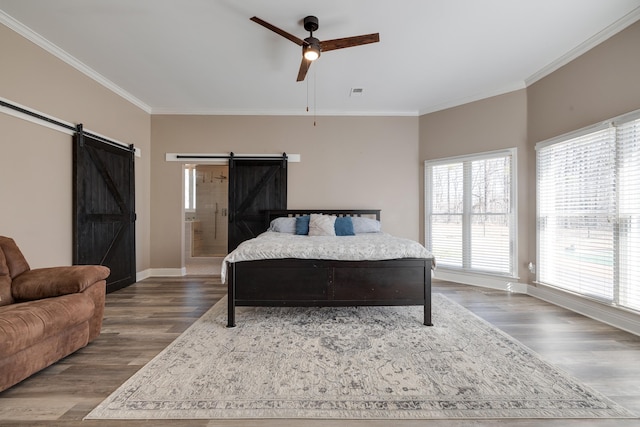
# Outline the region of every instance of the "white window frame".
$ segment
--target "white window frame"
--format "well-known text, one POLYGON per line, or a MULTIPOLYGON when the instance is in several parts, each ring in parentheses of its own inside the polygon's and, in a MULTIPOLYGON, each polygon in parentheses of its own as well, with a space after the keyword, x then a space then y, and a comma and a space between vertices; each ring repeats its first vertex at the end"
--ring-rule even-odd
MULTIPOLYGON (((432 251, 431 244, 432 239, 430 219, 433 213, 431 202, 433 193, 431 167, 457 163, 470 163, 474 161, 491 159, 499 157, 510 157, 511 163, 509 220, 510 228, 510 273, 504 273, 482 269, 476 269, 464 265, 468 262, 463 260, 463 268, 444 265, 439 265, 437 270, 445 270, 454 273, 458 272, 479 275, 485 275, 513 279, 518 279, 518 259, 517 190, 517 148, 510 148, 466 155, 424 161, 425 177, 425 198, 424 202, 425 218, 424 226, 425 236, 425 246, 432 251)), ((463 187, 467 193, 464 197, 463 220, 468 224, 463 227, 463 243, 464 258, 469 259, 471 249, 469 244, 470 240, 471 195, 467 191, 471 186, 471 182, 464 182, 463 187)), ((437 253, 433 253, 436 259, 438 259, 437 253)))
POLYGON ((184 165, 184 211, 188 213, 194 213, 196 210, 196 165, 187 164, 189 165, 184 165))
MULTIPOLYGON (((568 142, 574 139, 590 135, 608 128, 615 128, 633 121, 640 119, 640 109, 600 123, 571 132, 537 143, 535 147, 536 153, 536 258, 539 265, 543 257, 542 250, 540 227, 542 221, 540 208, 541 200, 539 176, 541 167, 539 159, 541 150, 554 145, 568 142)), ((536 283, 576 295, 581 298, 623 309, 638 312, 632 308, 619 305, 621 291, 619 277, 620 262, 619 255, 621 253, 620 240, 619 206, 615 206, 616 211, 610 216, 614 224, 613 229, 613 242, 612 247, 614 264, 613 269, 613 281, 611 285, 612 300, 583 293, 563 287, 558 283, 545 283, 540 277, 540 269, 545 267, 540 265, 536 272, 536 283)), ((619 141, 616 133, 615 152, 619 149, 619 141)), ((612 171, 618 180, 618 164, 612 171)), ((616 190, 615 197, 620 198, 619 190, 616 190)), ((617 153, 612 153, 617 156, 617 153)))

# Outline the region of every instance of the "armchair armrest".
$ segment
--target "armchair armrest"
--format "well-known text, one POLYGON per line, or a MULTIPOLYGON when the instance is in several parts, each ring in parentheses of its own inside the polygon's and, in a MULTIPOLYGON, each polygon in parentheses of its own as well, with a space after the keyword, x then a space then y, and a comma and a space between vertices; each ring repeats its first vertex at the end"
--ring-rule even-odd
POLYGON ((98 281, 104 280, 109 276, 110 272, 108 267, 96 265, 77 265, 73 266, 64 266, 35 269, 26 271, 14 278, 11 285, 13 297, 17 300, 34 300, 81 292, 98 281))

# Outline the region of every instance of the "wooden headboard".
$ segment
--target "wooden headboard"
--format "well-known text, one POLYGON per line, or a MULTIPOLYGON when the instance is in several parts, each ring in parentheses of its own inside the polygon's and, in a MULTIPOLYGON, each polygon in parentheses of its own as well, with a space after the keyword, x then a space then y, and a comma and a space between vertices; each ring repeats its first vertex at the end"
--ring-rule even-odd
POLYGON ((375 218, 376 220, 380 220, 380 209, 360 209, 346 210, 324 209, 297 209, 295 210, 269 210, 265 211, 265 228, 268 228, 272 220, 279 217, 293 217, 307 215, 314 213, 315 214, 335 215, 336 216, 366 217, 375 218))

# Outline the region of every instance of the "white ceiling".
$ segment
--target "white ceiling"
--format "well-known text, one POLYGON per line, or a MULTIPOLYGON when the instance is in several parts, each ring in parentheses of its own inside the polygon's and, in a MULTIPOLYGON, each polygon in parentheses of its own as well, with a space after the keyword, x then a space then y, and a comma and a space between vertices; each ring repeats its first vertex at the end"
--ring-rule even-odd
POLYGON ((640 0, 271 0, 0 0, 0 22, 14 29, 151 113, 202 114, 306 114, 307 105, 318 114, 359 115, 419 115, 525 87, 639 19, 640 0), (301 58, 301 47, 249 20, 254 15, 302 39, 308 36, 301 22, 306 15, 317 15, 321 26, 313 35, 323 40, 380 32, 380 43, 325 52, 311 67, 305 82, 295 82, 301 58), (363 96, 350 97, 351 88, 363 88, 363 96))

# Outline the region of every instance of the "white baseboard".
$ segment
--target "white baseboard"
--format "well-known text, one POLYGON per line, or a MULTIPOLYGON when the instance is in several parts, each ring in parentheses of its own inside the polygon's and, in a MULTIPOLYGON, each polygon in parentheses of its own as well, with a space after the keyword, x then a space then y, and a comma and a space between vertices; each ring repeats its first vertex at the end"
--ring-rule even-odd
POLYGON ((515 282, 511 282, 507 279, 491 276, 485 276, 440 270, 436 270, 432 278, 448 281, 510 292, 527 294, 550 303, 567 309, 628 332, 640 336, 640 314, 610 306, 559 290, 541 285, 536 286, 515 282))
POLYGON ((464 284, 500 290, 517 293, 527 293, 527 285, 518 282, 512 279, 495 276, 482 276, 474 274, 441 270, 436 269, 433 274, 433 278, 448 281, 464 284))
POLYGON ((613 307, 559 290, 542 285, 533 286, 529 284, 527 294, 537 298, 567 309, 628 332, 640 336, 640 315, 636 313, 619 308, 613 307))
POLYGON ((151 270, 149 269, 145 269, 147 270, 143 270, 136 273, 136 282, 143 280, 147 278, 151 277, 151 270))
POLYGON ((144 278, 153 277, 180 277, 186 275, 186 267, 181 268, 154 268, 146 270, 145 269, 146 275, 144 278))

